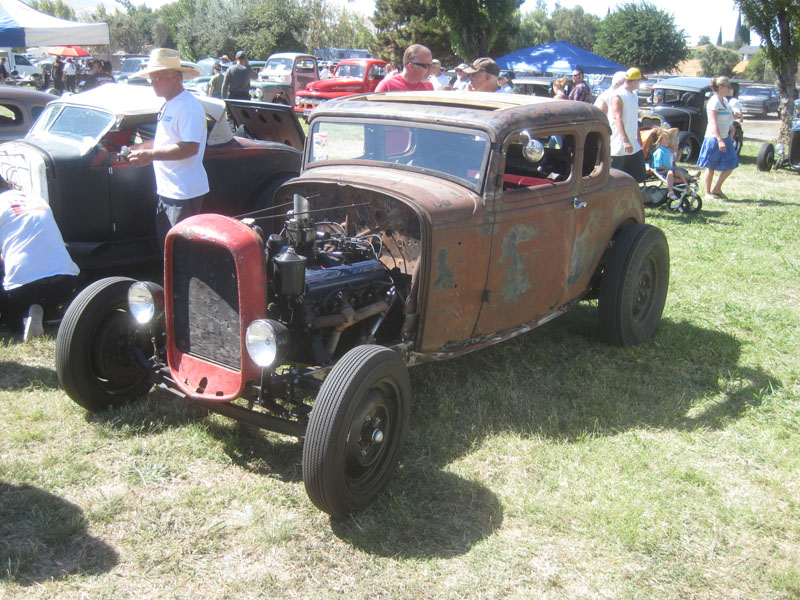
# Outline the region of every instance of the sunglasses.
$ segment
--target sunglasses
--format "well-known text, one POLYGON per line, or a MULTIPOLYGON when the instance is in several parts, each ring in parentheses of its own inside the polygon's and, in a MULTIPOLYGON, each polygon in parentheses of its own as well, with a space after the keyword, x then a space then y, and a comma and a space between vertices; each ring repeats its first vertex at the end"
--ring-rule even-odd
POLYGON ((411 62, 411 64, 421 67, 428 70, 431 69, 432 65, 431 63, 427 63, 411 62))

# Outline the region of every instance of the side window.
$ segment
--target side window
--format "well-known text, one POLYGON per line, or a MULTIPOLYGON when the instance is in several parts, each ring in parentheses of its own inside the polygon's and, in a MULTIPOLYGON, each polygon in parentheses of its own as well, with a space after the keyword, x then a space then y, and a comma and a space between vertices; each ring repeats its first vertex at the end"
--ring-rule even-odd
POLYGON ((585 142, 582 169, 582 177, 596 177, 600 175, 605 159, 603 151, 602 136, 600 132, 590 132, 587 136, 585 142))
POLYGON ((512 140, 507 149, 505 167, 503 175, 503 191, 510 191, 523 188, 531 188, 552 186, 570 180, 574 169, 576 144, 574 135, 554 135, 537 136, 537 138, 544 148, 544 156, 537 164, 527 160, 522 153, 523 145, 527 140, 512 140))
POLYGON ((32 66, 30 62, 25 56, 16 54, 15 53, 14 57, 16 65, 21 66, 32 66))
POLYGON ((0 105, 0 126, 11 125, 18 125, 22 123, 23 119, 23 114, 19 107, 12 104, 4 103, 0 105))

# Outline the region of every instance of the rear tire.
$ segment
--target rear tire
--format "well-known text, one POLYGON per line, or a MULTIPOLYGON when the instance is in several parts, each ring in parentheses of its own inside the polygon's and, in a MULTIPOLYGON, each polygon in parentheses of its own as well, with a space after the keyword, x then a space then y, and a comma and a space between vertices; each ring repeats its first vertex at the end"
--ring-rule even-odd
POLYGON ((659 324, 666 298, 669 280, 669 251, 667 241, 661 229, 645 224, 634 224, 622 231, 612 246, 601 282, 598 306, 600 333, 606 342, 619 346, 631 346, 647 340, 653 335, 659 324))
POLYGON ((760 147, 757 158, 757 167, 759 171, 765 172, 769 172, 774 165, 775 161, 774 159, 775 151, 773 144, 766 142, 760 147))
POLYGON ((149 332, 136 327, 127 305, 127 292, 134 279, 120 277, 112 277, 97 281, 86 288, 74 299, 67 310, 59 328, 56 341, 56 370, 61 386, 74 402, 93 412, 129 403, 144 396, 151 387, 150 375, 133 360, 133 351, 137 348, 146 354, 152 348, 149 332))

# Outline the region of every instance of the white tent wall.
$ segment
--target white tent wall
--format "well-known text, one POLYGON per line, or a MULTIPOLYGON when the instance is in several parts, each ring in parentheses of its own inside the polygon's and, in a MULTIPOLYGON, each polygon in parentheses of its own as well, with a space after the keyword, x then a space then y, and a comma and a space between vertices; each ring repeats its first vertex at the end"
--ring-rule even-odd
POLYGON ((107 23, 81 23, 61 19, 39 12, 18 0, 0 0, 0 47, 50 46, 61 45, 106 45, 110 43, 109 29, 107 23))

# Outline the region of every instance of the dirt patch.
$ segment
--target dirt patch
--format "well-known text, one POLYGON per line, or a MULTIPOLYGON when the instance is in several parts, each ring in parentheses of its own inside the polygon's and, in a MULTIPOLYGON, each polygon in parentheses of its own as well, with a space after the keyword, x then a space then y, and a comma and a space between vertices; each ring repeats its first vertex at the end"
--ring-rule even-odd
POLYGON ((745 140, 756 141, 774 141, 777 139, 781 122, 777 117, 760 119, 745 117, 744 122, 742 126, 745 140))

